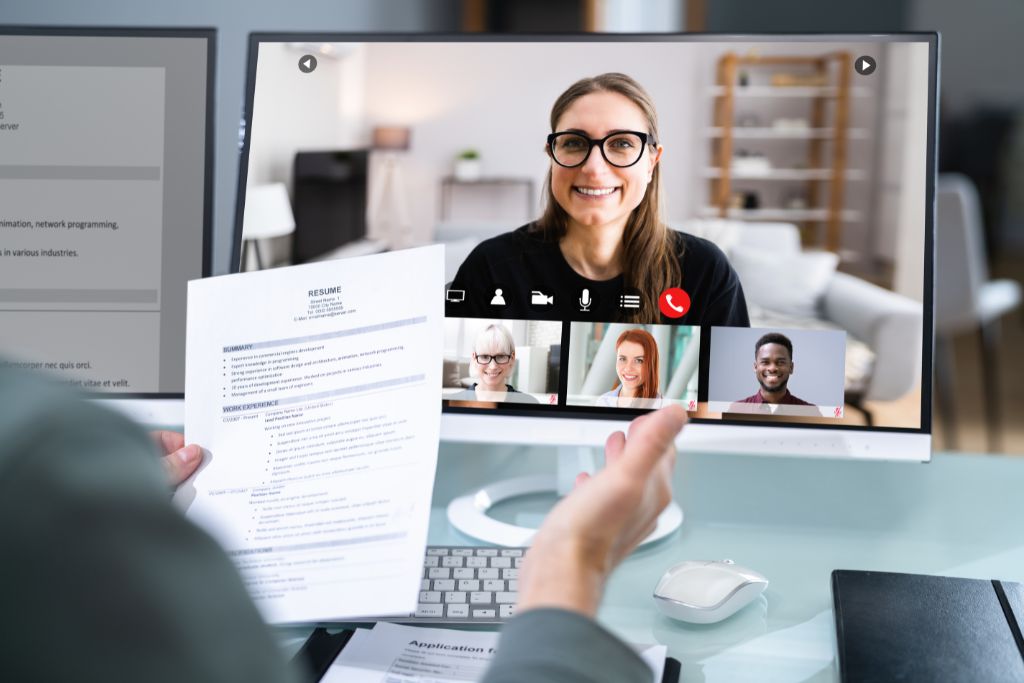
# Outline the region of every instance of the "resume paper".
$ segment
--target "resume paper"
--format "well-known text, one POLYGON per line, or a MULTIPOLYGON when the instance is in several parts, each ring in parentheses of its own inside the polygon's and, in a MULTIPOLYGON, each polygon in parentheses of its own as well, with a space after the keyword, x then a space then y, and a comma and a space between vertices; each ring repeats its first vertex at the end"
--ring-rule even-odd
POLYGON ((194 477, 175 494, 188 516, 210 532, 234 560, 265 619, 272 623, 312 622, 414 613, 418 594, 439 440, 443 302, 443 247, 437 246, 201 280, 189 282, 185 414, 186 439, 204 447, 204 462, 194 477))

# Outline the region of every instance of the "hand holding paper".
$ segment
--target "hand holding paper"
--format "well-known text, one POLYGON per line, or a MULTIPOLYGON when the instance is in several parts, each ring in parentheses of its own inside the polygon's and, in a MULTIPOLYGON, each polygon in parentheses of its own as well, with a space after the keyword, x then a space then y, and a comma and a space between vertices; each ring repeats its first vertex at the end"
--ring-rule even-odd
POLYGON ((264 616, 271 622, 304 622, 346 619, 374 614, 408 614, 414 612, 425 543, 439 435, 443 261, 442 247, 428 248, 194 281, 189 285, 186 387, 186 430, 188 439, 207 448, 198 474, 179 489, 176 499, 217 539, 235 561, 264 616))

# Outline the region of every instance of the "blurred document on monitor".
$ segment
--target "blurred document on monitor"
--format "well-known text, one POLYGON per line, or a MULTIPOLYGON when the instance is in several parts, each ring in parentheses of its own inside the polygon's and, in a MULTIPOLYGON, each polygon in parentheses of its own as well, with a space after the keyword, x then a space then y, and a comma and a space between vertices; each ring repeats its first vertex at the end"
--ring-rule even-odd
POLYGON ((179 394, 183 391, 186 281, 206 275, 210 163, 209 144, 210 31, 156 33, 138 29, 118 35, 89 35, 91 29, 46 35, 43 30, 0 28, 0 353, 17 365, 45 371, 65 383, 99 394, 179 394))
POLYGON ((204 447, 204 462, 197 474, 175 494, 191 518, 207 529, 234 559, 265 618, 272 623, 327 621, 377 614, 411 614, 415 609, 426 539, 439 436, 440 411, 436 398, 441 382, 443 300, 437 294, 443 283, 443 247, 437 246, 189 282, 185 414, 187 439, 204 447))

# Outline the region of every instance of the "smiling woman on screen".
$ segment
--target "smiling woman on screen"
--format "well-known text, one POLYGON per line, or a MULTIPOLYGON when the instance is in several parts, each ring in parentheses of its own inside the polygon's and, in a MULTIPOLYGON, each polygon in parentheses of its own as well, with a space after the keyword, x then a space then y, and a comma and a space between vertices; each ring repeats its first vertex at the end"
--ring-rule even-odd
POLYGON ((621 333, 616 342, 616 373, 618 380, 613 390, 601 395, 596 405, 609 407, 652 408, 661 407, 662 397, 659 391, 659 352, 654 336, 642 329, 630 329, 621 333))
POLYGON ((477 381, 469 388, 454 394, 445 396, 446 400, 516 403, 540 403, 534 397, 518 391, 508 382, 515 366, 515 343, 512 334, 501 324, 490 324, 476 336, 470 362, 470 373, 477 381))
POLYGON ((651 97, 635 80, 621 73, 607 73, 573 83, 554 103, 545 150, 550 164, 546 186, 546 208, 539 220, 479 244, 461 265, 451 287, 467 291, 466 301, 450 308, 448 314, 563 319, 577 311, 576 300, 587 289, 588 311, 594 319, 740 326, 750 325, 740 282, 721 250, 709 241, 669 229, 662 217, 660 163, 664 150, 659 141, 656 112, 651 97), (679 286, 688 293, 692 306, 680 317, 662 320, 658 304, 662 291, 679 286), (536 291, 555 296, 551 304, 536 306, 530 294, 536 291), (639 295, 637 308, 622 308, 620 296, 624 294, 639 295), (504 294, 500 307, 493 302, 495 288, 502 288, 504 294))

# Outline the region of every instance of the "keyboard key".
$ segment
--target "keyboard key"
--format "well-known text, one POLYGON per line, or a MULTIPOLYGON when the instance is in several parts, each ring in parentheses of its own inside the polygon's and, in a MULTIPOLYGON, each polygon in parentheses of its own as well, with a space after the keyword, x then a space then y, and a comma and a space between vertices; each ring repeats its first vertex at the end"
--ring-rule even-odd
POLYGON ((470 580, 459 580, 459 590, 464 591, 480 591, 480 581, 475 579, 470 580))
POLYGON ((518 558, 514 558, 514 567, 518 570, 521 566, 524 558, 520 557, 516 557, 518 558))
POLYGON ((491 557, 490 560, 490 567, 497 568, 510 568, 512 565, 512 558, 508 557, 491 557))
POLYGON ((465 557, 473 555, 473 548, 453 548, 451 551, 451 555, 456 556, 465 557))
POLYGON ((453 568, 453 579, 471 579, 475 578, 475 570, 471 568, 453 568))
MULTIPOLYGON (((449 579, 452 570, 448 568, 430 568, 428 571, 428 578, 433 579, 449 579)), ((506 571, 516 571, 514 570, 503 570, 506 571)))
POLYGON ((447 607, 447 618, 469 618, 469 604, 449 604, 447 607))
POLYGON ((449 549, 442 547, 428 547, 426 551, 426 556, 443 556, 449 554, 449 549))
POLYGON ((514 592, 518 592, 518 580, 509 580, 508 583, 508 591, 514 592))
POLYGON ((421 579, 421 583, 420 588, 421 591, 425 591, 430 590, 430 586, 431 582, 429 579, 423 578, 425 579, 421 579))
POLYGON ((422 604, 417 607, 415 614, 416 617, 425 618, 440 618, 443 614, 443 610, 444 606, 440 604, 422 604))
POLYGON ((501 604, 499 607, 499 614, 501 618, 505 619, 510 618, 514 616, 515 610, 515 604, 501 604))
POLYGON ((436 556, 426 556, 424 562, 424 566, 430 568, 434 567, 438 567, 439 565, 440 558, 436 556))
POLYGON ((465 591, 452 591, 444 593, 444 603, 465 603, 467 595, 465 591))
POLYGON ((502 604, 514 604, 517 600, 517 593, 511 592, 499 592, 495 594, 495 602, 502 604))
POLYGON ((487 580, 483 582, 483 589, 486 591, 497 592, 506 590, 505 581, 498 579, 494 580, 487 580))
POLYGON ((493 602, 493 594, 490 592, 470 592, 470 603, 475 604, 489 604, 493 602))
POLYGON ((510 579, 519 579, 519 569, 509 568, 511 569, 502 569, 502 578, 507 580, 510 579))
POLYGON ((488 566, 488 558, 484 557, 467 557, 466 560, 466 566, 475 568, 486 567, 488 566))
POLYGON ((498 579, 500 576, 500 570, 496 568, 481 568, 477 570, 477 578, 482 579, 498 579))
MULTIPOLYGON (((451 579, 441 579, 433 581, 433 590, 438 591, 451 591, 455 590, 455 580, 451 579)), ((423 590, 429 590, 428 588, 423 590)))
POLYGON ((442 566, 451 568, 458 567, 463 567, 464 558, 456 556, 447 556, 442 558, 442 566))
POLYGON ((441 600, 441 593, 437 591, 420 591, 419 596, 418 603, 439 603, 441 600))
POLYGON ((491 619, 495 618, 495 609, 473 609, 473 618, 487 618, 491 619))
POLYGON ((518 548, 512 549, 501 549, 500 555, 504 557, 521 557, 523 554, 523 550, 518 548))
POLYGON ((498 552, 498 548, 476 548, 476 555, 482 557, 492 557, 497 556, 498 552))

